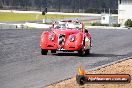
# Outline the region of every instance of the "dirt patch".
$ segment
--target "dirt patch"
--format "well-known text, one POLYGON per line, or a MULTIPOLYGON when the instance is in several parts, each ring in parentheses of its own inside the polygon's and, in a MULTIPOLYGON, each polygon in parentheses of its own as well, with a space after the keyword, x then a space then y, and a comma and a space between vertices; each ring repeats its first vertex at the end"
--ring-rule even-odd
MULTIPOLYGON (((118 83, 114 84, 116 83, 112 84, 86 84, 82 86, 79 86, 76 82, 76 78, 74 78, 76 77, 72 78, 68 80, 63 81, 56 84, 52 84, 52 85, 45 87, 48 88, 97 88, 95 87, 102 88, 132 88, 132 82, 127 84, 116 84, 118 83)), ((132 59, 128 59, 130 60, 126 60, 112 65, 96 70, 91 72, 87 72, 88 74, 92 74, 90 73, 95 74, 130 74, 131 78, 132 76, 132 59)))

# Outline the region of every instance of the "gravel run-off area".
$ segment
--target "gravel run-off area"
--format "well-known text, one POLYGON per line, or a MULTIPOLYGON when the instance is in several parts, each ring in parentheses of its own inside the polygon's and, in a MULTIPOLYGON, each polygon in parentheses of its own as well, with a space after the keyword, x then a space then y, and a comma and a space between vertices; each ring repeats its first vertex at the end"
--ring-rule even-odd
MULTIPOLYGON (((97 84, 92 84, 88 83, 82 86, 81 86, 76 83, 76 79, 75 77, 67 80, 65 80, 63 81, 58 83, 47 86, 47 88, 98 88, 96 87, 101 88, 132 88, 132 82, 124 84, 115 83, 111 84, 108 83, 104 84, 103 83, 97 84)), ((131 62, 132 64, 132 59, 129 59, 121 62, 115 63, 117 64, 112 64, 112 65, 101 68, 94 71, 88 72, 86 73, 91 74, 130 74, 131 78, 132 76, 132 66, 131 62)))

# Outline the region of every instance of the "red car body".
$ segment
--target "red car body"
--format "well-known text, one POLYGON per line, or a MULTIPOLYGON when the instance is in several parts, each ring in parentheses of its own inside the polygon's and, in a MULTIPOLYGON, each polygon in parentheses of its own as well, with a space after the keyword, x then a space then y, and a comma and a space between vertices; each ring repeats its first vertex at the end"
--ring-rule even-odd
POLYGON ((44 31, 41 36, 40 44, 41 52, 42 55, 46 55, 49 49, 50 51, 51 49, 51 53, 56 53, 56 51, 78 51, 79 55, 89 54, 91 47, 91 36, 87 29, 86 31, 84 28, 84 24, 82 23, 80 23, 76 21, 60 21, 63 23, 61 25, 59 23, 56 25, 56 24, 54 24, 53 25, 54 27, 50 30, 52 30, 51 32, 47 31, 44 31), (68 26, 66 25, 71 25, 71 28, 65 27, 63 29, 63 26, 61 27, 58 26, 59 25, 61 26, 62 25, 68 26), (72 27, 75 26, 77 27, 72 27), (55 25, 57 26, 55 27, 55 25))

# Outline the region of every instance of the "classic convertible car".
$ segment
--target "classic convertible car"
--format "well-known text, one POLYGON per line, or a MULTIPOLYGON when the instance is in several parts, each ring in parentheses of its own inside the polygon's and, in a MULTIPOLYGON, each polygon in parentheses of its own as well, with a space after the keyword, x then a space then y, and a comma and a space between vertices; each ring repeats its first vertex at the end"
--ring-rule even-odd
POLYGON ((41 52, 42 55, 47 55, 49 49, 51 52, 52 53, 56 53, 56 51, 63 51, 70 52, 77 51, 80 56, 82 56, 86 54, 87 56, 90 52, 91 46, 91 36, 89 32, 84 27, 84 26, 83 22, 81 22, 69 20, 70 21, 61 21, 53 23, 53 27, 51 29, 52 31, 51 32, 47 31, 44 31, 41 36, 40 44, 41 52))

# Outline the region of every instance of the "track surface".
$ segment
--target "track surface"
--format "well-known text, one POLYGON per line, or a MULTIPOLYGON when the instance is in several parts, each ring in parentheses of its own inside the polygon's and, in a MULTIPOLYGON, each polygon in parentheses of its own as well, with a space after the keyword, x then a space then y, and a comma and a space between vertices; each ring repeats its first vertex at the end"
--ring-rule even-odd
POLYGON ((79 65, 83 66, 88 70, 111 62, 116 61, 129 56, 132 56, 132 30, 106 30, 100 29, 102 30, 93 29, 95 30, 90 30, 92 36, 93 44, 91 55, 83 57, 79 57, 78 58, 77 53, 60 53, 59 51, 59 54, 53 55, 49 52, 47 56, 42 56, 40 53, 39 44, 40 36, 43 30, 17 30, 13 29, 15 30, 0 30, 0 88, 39 88, 54 82, 68 78, 76 75, 76 70, 79 65))

